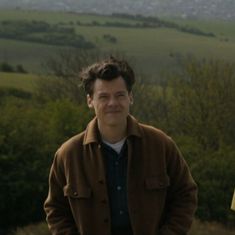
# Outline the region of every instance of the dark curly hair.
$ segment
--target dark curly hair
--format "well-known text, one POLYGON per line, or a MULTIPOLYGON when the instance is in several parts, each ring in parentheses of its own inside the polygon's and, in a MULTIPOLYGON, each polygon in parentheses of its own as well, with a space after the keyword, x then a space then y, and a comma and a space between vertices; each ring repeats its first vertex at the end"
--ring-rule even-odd
POLYGON ((86 94, 93 95, 93 91, 94 83, 96 79, 100 79, 109 81, 117 78, 121 76, 124 79, 128 92, 131 92, 133 84, 134 84, 135 80, 135 75, 133 70, 128 63, 124 60, 119 60, 113 57, 108 58, 110 59, 103 60, 99 62, 95 63, 88 67, 83 69, 80 74, 80 79, 82 80, 82 84, 86 93, 86 94))

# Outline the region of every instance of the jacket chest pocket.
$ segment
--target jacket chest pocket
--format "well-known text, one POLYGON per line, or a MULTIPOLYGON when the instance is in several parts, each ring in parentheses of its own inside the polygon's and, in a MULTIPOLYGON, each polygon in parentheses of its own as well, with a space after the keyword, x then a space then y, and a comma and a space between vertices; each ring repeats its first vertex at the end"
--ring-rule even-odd
POLYGON ((148 213, 151 217, 155 218, 157 216, 158 218, 159 214, 161 214, 164 209, 166 200, 167 192, 168 188, 170 184, 169 177, 166 175, 165 175, 158 177, 160 176, 147 177, 145 180, 145 194, 144 192, 145 204, 146 208, 148 208, 148 213))
POLYGON ((69 184, 65 185, 67 186, 64 186, 63 190, 65 198, 66 197, 68 197, 72 199, 87 199, 91 198, 92 192, 91 188, 87 186, 80 187, 69 184))
POLYGON ((147 177, 145 180, 145 186, 146 190, 151 191, 163 191, 167 189, 170 184, 170 181, 168 175, 162 175, 164 176, 159 176, 147 177))
MULTIPOLYGON (((63 188, 64 197, 65 196, 68 200, 68 202, 74 218, 78 227, 79 227, 79 230, 83 231, 84 227, 82 230, 79 226, 84 226, 87 228, 89 228, 88 224, 86 227, 86 223, 90 222, 93 214, 93 202, 92 191, 90 187, 82 185, 76 186, 78 185, 72 184, 74 185, 68 184, 63 188)), ((80 233, 83 234, 90 234, 88 233, 80 233)))

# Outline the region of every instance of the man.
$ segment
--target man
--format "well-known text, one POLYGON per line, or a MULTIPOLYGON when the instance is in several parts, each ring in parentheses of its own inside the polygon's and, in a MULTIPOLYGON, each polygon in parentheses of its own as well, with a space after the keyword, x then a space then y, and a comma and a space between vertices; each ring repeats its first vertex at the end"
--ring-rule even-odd
POLYGON ((126 62, 112 58, 97 63, 83 70, 81 76, 86 93, 88 106, 95 111, 95 117, 88 125, 85 131, 71 138, 60 147, 55 156, 51 169, 49 180, 49 193, 45 203, 45 208, 49 228, 53 235, 186 235, 191 225, 196 206, 196 198, 197 188, 186 163, 172 139, 161 131, 153 127, 141 124, 133 117, 129 113, 130 106, 133 102, 132 89, 135 79, 134 72, 126 62))

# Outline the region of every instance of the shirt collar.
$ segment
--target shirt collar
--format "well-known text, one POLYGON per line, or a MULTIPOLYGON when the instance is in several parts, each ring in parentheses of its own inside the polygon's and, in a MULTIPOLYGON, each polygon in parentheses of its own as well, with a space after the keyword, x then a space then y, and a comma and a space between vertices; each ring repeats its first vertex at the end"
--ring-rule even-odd
MULTIPOLYGON (((97 117, 95 117, 89 122, 86 129, 84 138, 83 145, 89 144, 94 142, 99 143, 101 139, 100 138, 97 121, 97 117)), ((133 117, 134 116, 129 115, 127 117, 127 137, 132 136, 142 137, 141 132, 140 127, 137 120, 133 117)))

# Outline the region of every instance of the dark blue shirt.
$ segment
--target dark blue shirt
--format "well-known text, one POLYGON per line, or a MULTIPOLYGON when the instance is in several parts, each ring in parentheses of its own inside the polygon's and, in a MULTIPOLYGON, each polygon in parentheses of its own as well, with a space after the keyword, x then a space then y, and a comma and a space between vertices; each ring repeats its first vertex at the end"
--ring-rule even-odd
POLYGON ((119 155, 114 149, 102 142, 102 151, 104 156, 106 168, 107 185, 111 212, 111 220, 112 230, 121 229, 130 229, 130 223, 128 210, 127 197, 127 168, 128 156, 127 145, 125 141, 120 153, 119 155))

